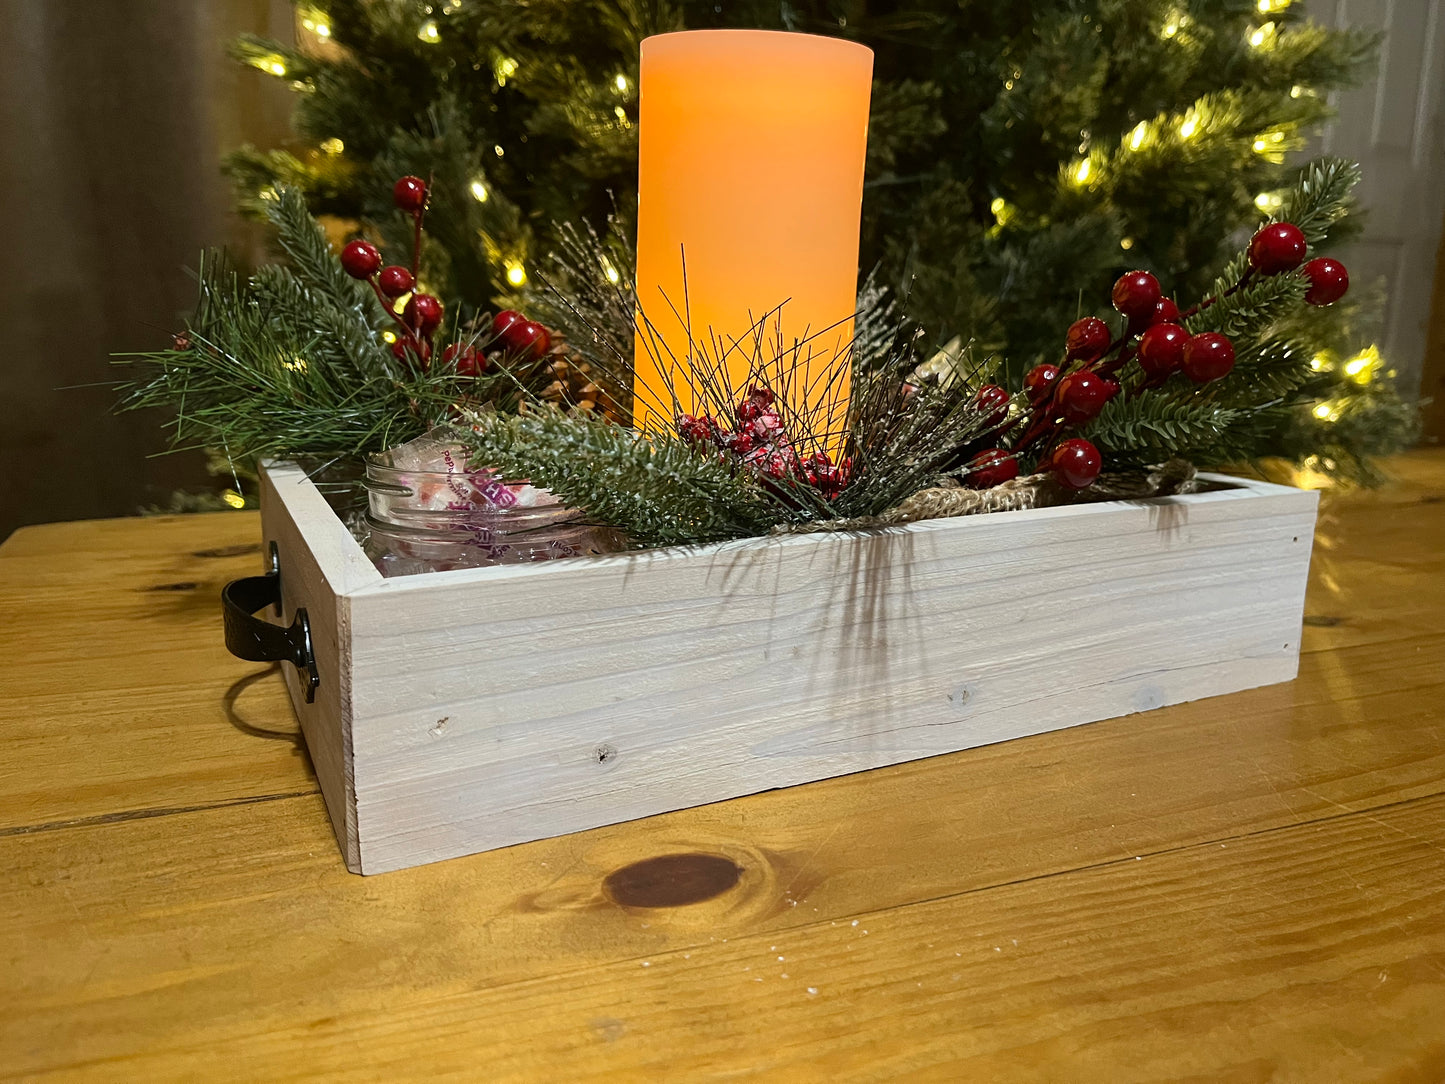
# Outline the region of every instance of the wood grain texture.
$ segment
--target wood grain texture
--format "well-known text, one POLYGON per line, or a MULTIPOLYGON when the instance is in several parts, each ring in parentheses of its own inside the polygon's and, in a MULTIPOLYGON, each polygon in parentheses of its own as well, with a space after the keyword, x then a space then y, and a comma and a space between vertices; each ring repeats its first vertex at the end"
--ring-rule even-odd
POLYGON ((262 570, 259 519, 253 512, 58 524, 23 529, 0 547, 0 791, 0 832, 38 825, 188 807, 268 794, 314 790, 315 786, 282 685, 265 668, 230 657, 221 641, 219 592, 226 581, 262 570), (161 546, 136 544, 143 538, 165 539, 161 546))
MULTIPOLYGON (((229 661, 214 633, 156 606, 137 617, 135 664, 102 652, 80 707, 38 682, 15 697, 0 736, 0 774, 21 773, 48 822, 0 839, 0 1076, 111 1080, 336 1076, 409 1080, 440 1072, 493 1079, 716 1078, 846 1079, 1432 1081, 1442 1078, 1445 819, 1445 454, 1399 460, 1400 483, 1374 494, 1325 495, 1297 681, 363 880, 341 868, 319 794, 274 799, 278 781, 310 785, 303 763, 278 742, 239 734, 219 707, 229 661), (157 660, 214 636, 210 669, 190 674, 192 713, 138 757, 106 731, 88 732, 88 707, 149 678, 162 688, 172 675, 157 660), (625 906, 608 895, 608 877, 647 859, 703 853, 731 860, 741 871, 733 888, 684 907, 625 906), (212 758, 187 755, 235 734, 234 771, 215 777, 212 758), (126 810, 163 811, 153 788, 214 807, 133 819, 126 810), (28 703, 51 723, 45 741, 11 739, 28 703), (113 819, 90 817, 102 795, 81 781, 113 771, 113 819)), ((76 547, 103 529, 116 571, 170 567, 197 536, 252 517, 73 525, 76 547)), ((96 594, 97 566, 73 561, 51 536, 21 532, 0 553, 30 557, 57 614, 96 594)), ((239 701, 255 729, 295 726, 279 680, 268 675, 239 701)), ((54 641, 13 637, 14 672, 48 665, 54 641)), ((19 595, 0 595, 0 628, 30 612, 19 595)), ((255 571, 254 552, 231 575, 255 571)))
POLYGON ((301 680, 293 665, 283 665, 284 678, 348 869, 361 872, 352 755, 351 593, 379 582, 382 578, 304 472, 289 464, 266 464, 261 471, 262 525, 267 550, 276 545, 281 574, 283 622, 290 624, 298 608, 305 607, 320 681, 312 703, 306 701, 301 680))
POLYGON ((1316 494, 1262 484, 1158 501, 1088 505, 927 522, 871 534, 793 536, 701 548, 383 580, 350 594, 350 733, 361 870, 376 873, 1188 701, 1294 677, 1316 494))

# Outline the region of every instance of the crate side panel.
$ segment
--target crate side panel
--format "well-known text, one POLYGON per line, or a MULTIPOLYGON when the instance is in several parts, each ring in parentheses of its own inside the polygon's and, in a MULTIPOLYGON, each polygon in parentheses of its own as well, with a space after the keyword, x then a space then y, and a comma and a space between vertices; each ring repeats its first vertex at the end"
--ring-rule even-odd
POLYGON ((317 557, 328 553, 325 539, 331 528, 325 517, 341 525, 309 481, 302 488, 292 473, 262 470, 262 522, 264 539, 277 544, 282 580, 284 622, 290 624, 298 607, 306 607, 320 682, 313 704, 306 703, 303 686, 294 667, 282 664, 289 692, 341 851, 350 870, 359 871, 360 863, 350 744, 350 689, 349 600, 334 589, 317 557))
POLYGON ((364 593, 354 599, 356 801, 364 872, 381 871, 1257 686, 1294 676, 1314 510, 1312 494, 1193 506, 1117 505, 1105 516, 986 517, 970 530, 933 529, 756 542, 679 561, 637 560, 400 594, 364 593))

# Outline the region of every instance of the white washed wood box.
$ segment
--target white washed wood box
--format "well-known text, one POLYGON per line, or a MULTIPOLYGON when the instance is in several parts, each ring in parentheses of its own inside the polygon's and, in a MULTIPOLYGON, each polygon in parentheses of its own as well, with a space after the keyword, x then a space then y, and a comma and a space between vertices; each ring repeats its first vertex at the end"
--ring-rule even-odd
POLYGON ((274 463, 263 471, 262 530, 278 551, 285 621, 306 607, 320 684, 310 704, 299 671, 286 666, 288 684, 348 869, 377 873, 1291 679, 1295 675, 1317 494, 1265 483, 1206 476, 1229 487, 1191 495, 943 519, 859 534, 814 534, 383 579, 303 471, 274 463))

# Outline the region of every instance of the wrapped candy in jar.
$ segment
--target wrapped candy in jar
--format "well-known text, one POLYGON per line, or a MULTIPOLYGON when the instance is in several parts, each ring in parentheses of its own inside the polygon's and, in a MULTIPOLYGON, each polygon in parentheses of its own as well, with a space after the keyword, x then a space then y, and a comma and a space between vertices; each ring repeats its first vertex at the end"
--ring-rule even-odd
POLYGON ((464 449, 426 436, 376 456, 367 463, 365 483, 368 498, 365 551, 384 577, 615 552, 625 548, 625 542, 615 530, 588 523, 581 512, 563 505, 549 492, 524 480, 503 479, 490 469, 469 470, 464 449))

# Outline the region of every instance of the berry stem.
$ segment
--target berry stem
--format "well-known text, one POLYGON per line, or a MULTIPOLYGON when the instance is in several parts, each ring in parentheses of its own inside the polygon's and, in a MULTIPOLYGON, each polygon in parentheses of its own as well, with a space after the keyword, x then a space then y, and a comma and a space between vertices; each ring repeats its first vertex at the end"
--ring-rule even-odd
POLYGON ((1177 322, 1181 323, 1211 306, 1224 298, 1231 296, 1244 287, 1250 280, 1255 272, 1252 266, 1246 269, 1239 281, 1219 295, 1206 298, 1187 310, 1181 313, 1177 322))

